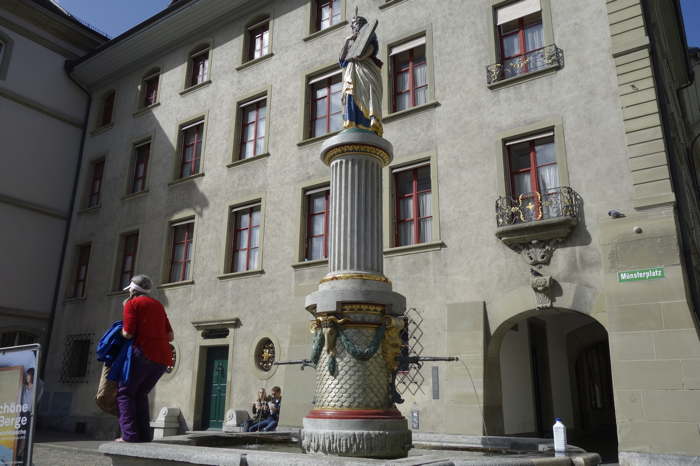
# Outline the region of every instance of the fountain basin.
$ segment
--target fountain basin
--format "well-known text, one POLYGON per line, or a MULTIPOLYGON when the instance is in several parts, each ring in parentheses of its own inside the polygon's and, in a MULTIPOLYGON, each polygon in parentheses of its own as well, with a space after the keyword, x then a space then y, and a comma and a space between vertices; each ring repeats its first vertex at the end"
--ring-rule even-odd
POLYGON ((386 465, 414 466, 427 464, 444 466, 471 465, 570 465, 583 466, 600 464, 600 456, 595 453, 589 453, 571 445, 565 455, 557 456, 550 450, 552 443, 551 439, 507 437, 491 437, 414 433, 413 445, 407 458, 390 460, 327 456, 306 455, 301 452, 299 431, 290 432, 242 433, 198 432, 170 437, 151 443, 107 443, 100 446, 100 451, 111 459, 114 466, 140 466, 163 465, 174 466, 213 465, 232 466, 321 465, 325 466, 386 465))

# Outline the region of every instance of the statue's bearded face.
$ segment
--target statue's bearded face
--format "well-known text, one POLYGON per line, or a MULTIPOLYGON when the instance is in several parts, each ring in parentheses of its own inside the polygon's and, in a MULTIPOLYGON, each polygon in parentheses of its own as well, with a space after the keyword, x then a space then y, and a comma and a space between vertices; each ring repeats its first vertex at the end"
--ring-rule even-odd
POLYGON ((351 24, 351 26, 353 33, 358 34, 363 25, 367 23, 367 22, 364 18, 360 17, 355 17, 357 18, 354 18, 351 24))

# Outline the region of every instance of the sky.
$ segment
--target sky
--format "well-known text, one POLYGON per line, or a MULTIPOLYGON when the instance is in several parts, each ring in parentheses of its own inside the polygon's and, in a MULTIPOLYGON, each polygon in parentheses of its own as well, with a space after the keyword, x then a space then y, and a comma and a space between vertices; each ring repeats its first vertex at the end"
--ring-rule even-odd
MULTIPOLYGON (((57 0, 62 7, 77 17, 110 36, 115 37, 168 6, 171 0, 57 0)), ((685 24, 685 28, 689 46, 695 46, 700 47, 700 0, 681 0, 685 24)))

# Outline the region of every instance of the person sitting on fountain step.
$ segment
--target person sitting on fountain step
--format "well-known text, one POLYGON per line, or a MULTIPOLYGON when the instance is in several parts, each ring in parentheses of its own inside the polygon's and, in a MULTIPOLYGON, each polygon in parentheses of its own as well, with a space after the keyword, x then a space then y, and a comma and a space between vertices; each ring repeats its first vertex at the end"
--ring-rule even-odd
POLYGON ((268 405, 270 398, 267 396, 265 388, 261 387, 258 391, 256 399, 252 404, 252 410, 253 416, 246 421, 244 430, 249 433, 252 426, 258 424, 267 418, 270 413, 268 405))
POLYGON ((276 430, 278 424, 281 407, 281 388, 278 386, 274 386, 271 391, 271 398, 268 402, 269 414, 265 419, 260 422, 251 425, 248 431, 254 432, 255 431, 261 431, 268 432, 276 430))

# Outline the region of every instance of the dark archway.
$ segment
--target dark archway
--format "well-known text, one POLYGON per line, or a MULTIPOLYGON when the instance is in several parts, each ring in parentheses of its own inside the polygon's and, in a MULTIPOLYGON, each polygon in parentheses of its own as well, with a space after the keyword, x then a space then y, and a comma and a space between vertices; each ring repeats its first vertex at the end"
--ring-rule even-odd
POLYGON ((487 347, 484 387, 486 431, 491 435, 552 437, 551 428, 555 417, 562 418, 567 428, 570 443, 601 454, 605 459, 615 459, 617 455, 616 428, 607 330, 591 316, 576 311, 553 309, 549 310, 532 310, 520 313, 504 321, 492 334, 487 347))

